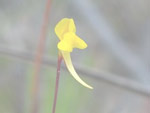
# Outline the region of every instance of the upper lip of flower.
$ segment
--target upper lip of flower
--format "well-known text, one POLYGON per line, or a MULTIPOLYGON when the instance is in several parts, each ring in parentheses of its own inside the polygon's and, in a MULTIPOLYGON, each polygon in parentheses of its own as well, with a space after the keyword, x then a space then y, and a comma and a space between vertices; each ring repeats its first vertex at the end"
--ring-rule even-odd
POLYGON ((79 77, 74 68, 71 60, 70 53, 71 51, 72 53, 73 48, 85 49, 87 46, 87 44, 75 34, 76 30, 76 29, 73 19, 63 18, 65 19, 63 19, 56 25, 55 30, 56 35, 57 35, 60 40, 60 41, 57 46, 59 50, 60 50, 63 57, 65 61, 67 67, 72 76, 80 83, 86 87, 92 89, 93 89, 92 87, 87 84, 79 77))
POLYGON ((59 22, 58 23, 55 28, 55 32, 59 39, 62 40, 63 39, 63 35, 66 33, 71 32, 75 33, 76 31, 75 25, 73 19, 71 18, 72 19, 65 18, 63 19, 59 22))

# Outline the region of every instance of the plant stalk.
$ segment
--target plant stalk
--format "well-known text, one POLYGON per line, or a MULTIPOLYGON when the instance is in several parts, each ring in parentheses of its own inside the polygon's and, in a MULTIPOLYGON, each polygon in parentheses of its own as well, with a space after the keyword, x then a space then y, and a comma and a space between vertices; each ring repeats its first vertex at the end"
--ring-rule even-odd
POLYGON ((55 92, 54 97, 53 106, 52 113, 55 113, 56 109, 57 98, 59 85, 60 72, 60 68, 62 59, 62 57, 59 53, 58 58, 57 71, 56 79, 55 88, 55 92))
POLYGON ((46 7, 43 17, 43 22, 42 27, 40 32, 39 41, 37 48, 37 52, 35 57, 34 66, 35 64, 34 68, 33 79, 32 98, 32 106, 31 111, 32 109, 31 113, 38 113, 38 96, 39 82, 39 78, 40 68, 42 61, 42 59, 44 48, 45 43, 46 39, 46 35, 48 27, 49 18, 51 5, 51 0, 47 0, 46 7))

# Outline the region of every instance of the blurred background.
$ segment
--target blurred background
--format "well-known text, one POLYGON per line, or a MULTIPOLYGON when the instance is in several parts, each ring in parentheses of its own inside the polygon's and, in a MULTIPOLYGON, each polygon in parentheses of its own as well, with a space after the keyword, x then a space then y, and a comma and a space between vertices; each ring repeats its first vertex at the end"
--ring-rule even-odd
MULTIPOLYGON (((65 17, 74 19, 77 29, 77 34, 88 43, 88 48, 83 51, 75 49, 73 53, 71 53, 73 63, 78 73, 83 80, 94 87, 94 90, 89 90, 78 83, 69 73, 66 69, 64 63, 62 65, 57 104, 56 113, 150 113, 150 6, 150 0, 67 0, 53 0, 51 4, 50 14, 47 34, 46 35, 46 40, 39 77, 40 77, 38 93, 38 113, 51 113, 53 99, 54 97, 54 91, 56 74, 57 54, 58 53, 57 46, 58 41, 59 41, 54 32, 54 28, 58 21, 65 17)), ((34 61, 36 54, 45 9, 46 0, 0 0, 0 113, 31 113, 30 110, 32 106, 31 89, 33 82, 34 61)))

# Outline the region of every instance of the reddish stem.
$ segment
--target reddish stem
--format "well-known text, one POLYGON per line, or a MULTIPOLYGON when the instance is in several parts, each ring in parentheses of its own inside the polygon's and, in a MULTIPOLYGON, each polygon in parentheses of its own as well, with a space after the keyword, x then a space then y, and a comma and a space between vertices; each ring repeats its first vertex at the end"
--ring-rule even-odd
POLYGON ((56 81, 55 86, 55 92, 54 97, 53 106, 52 113, 55 113, 56 106, 57 100, 58 91, 59 85, 60 72, 60 68, 62 59, 62 56, 59 55, 58 58, 57 71, 56 81))
POLYGON ((33 79, 34 77, 32 94, 33 98, 32 96, 33 100, 31 101, 33 101, 32 106, 32 113, 37 113, 38 111, 38 95, 39 81, 39 77, 40 67, 42 59, 43 52, 46 38, 46 34, 48 26, 49 15, 50 13, 51 0, 47 0, 45 13, 44 14, 43 22, 40 34, 38 48, 37 47, 37 52, 35 58, 35 64, 33 77, 33 79))

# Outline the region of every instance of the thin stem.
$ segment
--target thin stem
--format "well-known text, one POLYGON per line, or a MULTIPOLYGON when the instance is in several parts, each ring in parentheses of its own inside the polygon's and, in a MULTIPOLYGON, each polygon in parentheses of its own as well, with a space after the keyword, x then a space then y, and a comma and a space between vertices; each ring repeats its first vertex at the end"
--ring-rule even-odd
POLYGON ((44 15, 43 22, 41 30, 39 39, 39 43, 37 47, 37 52, 35 58, 35 64, 33 78, 34 79, 33 82, 32 97, 33 95, 32 100, 33 98, 32 102, 33 100, 32 105, 32 113, 37 113, 38 111, 38 96, 39 80, 39 75, 40 69, 42 58, 44 47, 46 38, 46 34, 48 26, 49 15, 50 13, 51 0, 47 0, 46 7, 44 15))
POLYGON ((58 59, 57 70, 56 80, 55 87, 55 92, 54 97, 53 106, 52 113, 55 113, 56 106, 57 100, 58 91, 59 85, 60 72, 60 68, 62 59, 62 56, 58 55, 58 59))

